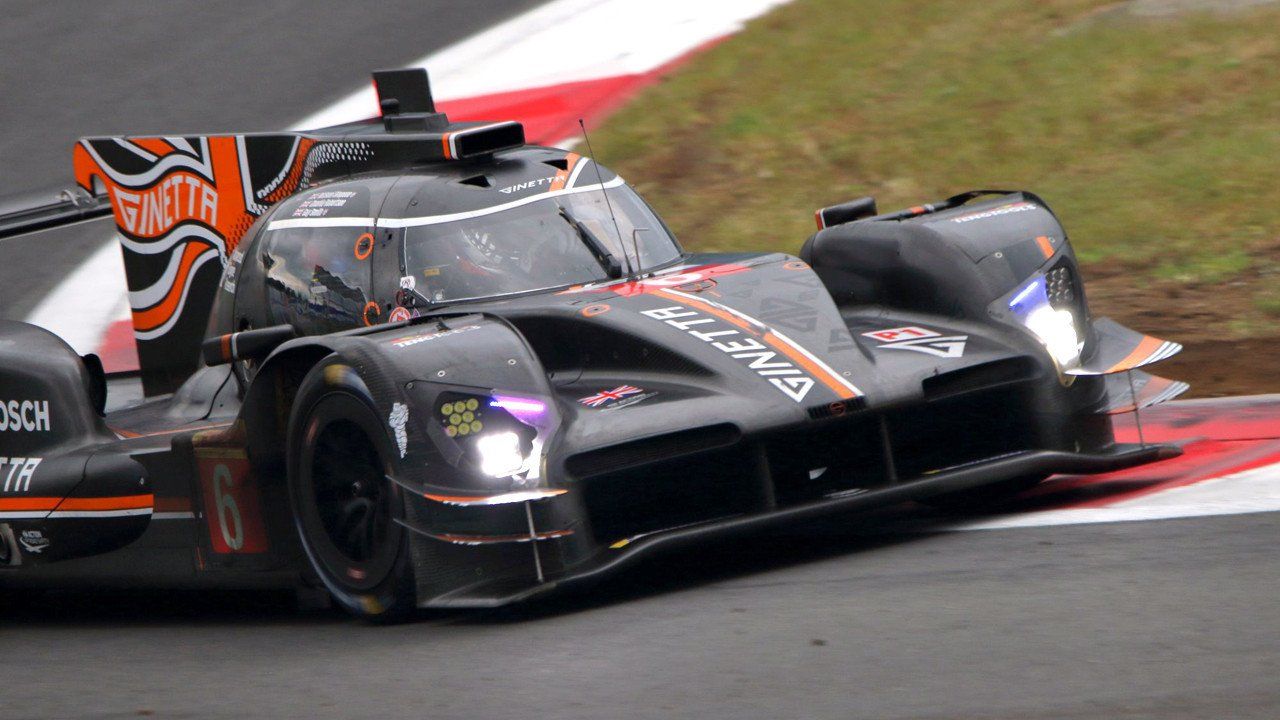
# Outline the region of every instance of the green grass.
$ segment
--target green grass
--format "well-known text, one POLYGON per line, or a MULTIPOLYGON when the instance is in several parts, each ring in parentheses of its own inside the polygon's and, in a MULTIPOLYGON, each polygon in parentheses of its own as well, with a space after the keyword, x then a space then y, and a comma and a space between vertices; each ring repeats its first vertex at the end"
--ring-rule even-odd
MULTIPOLYGON (((690 248, 700 250, 779 249, 794 252, 812 230, 813 209, 861 195, 873 194, 886 212, 974 188, 1027 188, 1044 196, 1060 214, 1085 265, 1121 267, 1160 282, 1206 284, 1253 275, 1280 235, 1280 8, 1273 6, 1241 13, 1140 19, 1106 9, 1116 4, 1091 0, 995 0, 798 0, 754 23, 640 96, 596 133, 600 157, 638 185, 690 248)), ((1254 303, 1260 312, 1280 314, 1276 292, 1263 292, 1254 303)))

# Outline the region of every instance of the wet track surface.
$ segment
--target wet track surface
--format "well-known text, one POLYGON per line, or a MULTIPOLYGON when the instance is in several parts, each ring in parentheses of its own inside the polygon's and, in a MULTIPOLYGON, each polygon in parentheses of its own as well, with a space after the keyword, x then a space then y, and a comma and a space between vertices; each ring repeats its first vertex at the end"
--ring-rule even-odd
POLYGON ((1280 515, 1264 514, 1193 520, 934 534, 904 533, 900 522, 924 511, 899 511, 655 559, 592 593, 499 612, 427 614, 415 625, 373 628, 327 612, 297 613, 288 597, 258 593, 19 596, 4 603, 0 649, 23 678, 3 691, 8 717, 131 717, 147 711, 161 717, 344 717, 521 718, 814 717, 829 718, 1273 718, 1280 704, 1276 537, 1280 536, 1280 515))
MULTIPOLYGON (((919 533, 917 520, 934 518, 924 509, 902 509, 658 557, 587 594, 497 612, 426 614, 416 625, 369 627, 328 611, 297 612, 291 597, 267 593, 113 593, 0 594, 0 699, 6 718, 243 717, 618 718, 716 717, 950 718, 1276 718, 1280 707, 1280 513, 955 533, 919 533)), ((79 134, 212 129, 267 130, 289 124, 365 81, 367 70, 415 58, 532 2, 385 2, 376 9, 327 1, 274 3, 268 11, 247 16, 244 3, 8 3, 0 32, 0 79, 7 99, 0 117, 0 193, 58 185, 70 178, 69 145, 79 134)), ((0 315, 19 318, 83 256, 106 238, 99 224, 0 243, 0 315)))

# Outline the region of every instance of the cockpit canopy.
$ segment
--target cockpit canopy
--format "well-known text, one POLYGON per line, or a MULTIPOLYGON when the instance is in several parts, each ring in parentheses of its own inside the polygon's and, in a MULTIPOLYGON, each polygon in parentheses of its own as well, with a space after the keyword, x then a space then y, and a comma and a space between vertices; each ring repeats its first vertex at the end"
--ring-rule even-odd
POLYGON ((602 281, 639 274, 676 262, 684 253, 662 221, 621 178, 603 168, 581 171, 592 162, 571 153, 543 148, 524 148, 486 161, 423 169, 403 175, 370 175, 327 184, 297 194, 280 203, 259 222, 259 230, 231 255, 223 278, 211 333, 290 323, 302 334, 321 334, 408 318, 444 304, 463 303, 602 281))
POLYGON ((417 294, 428 303, 455 302, 609 280, 607 256, 612 258, 626 275, 671 263, 682 254, 679 247, 658 218, 627 185, 619 183, 602 191, 598 185, 587 186, 580 192, 532 196, 523 201, 457 217, 442 216, 407 219, 402 238, 405 277, 410 277, 417 294), (608 256, 597 253, 601 245, 608 256))

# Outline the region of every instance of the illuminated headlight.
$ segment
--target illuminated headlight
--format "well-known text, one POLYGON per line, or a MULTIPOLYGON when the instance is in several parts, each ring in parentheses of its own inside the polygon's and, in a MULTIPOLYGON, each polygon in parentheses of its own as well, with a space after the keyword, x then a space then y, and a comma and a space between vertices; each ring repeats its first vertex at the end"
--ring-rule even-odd
POLYGON ((1035 277, 1014 294, 1008 304, 1009 309, 1044 346, 1061 372, 1078 367, 1083 344, 1076 329, 1077 325, 1075 316, 1070 309, 1055 309, 1048 296, 1045 277, 1035 277))
POLYGON ((526 461, 520 449, 520 437, 514 432, 495 432, 481 435, 475 439, 475 446, 478 453, 481 472, 494 477, 506 477, 520 471, 526 461))
POLYGON ((1075 326, 1075 318, 1069 310, 1054 310, 1047 304, 1031 311, 1024 320, 1027 328, 1039 338, 1060 368, 1067 369, 1079 364, 1081 348, 1075 326))
POLYGON ((547 439, 556 426, 557 417, 553 408, 544 398, 525 395, 497 394, 444 391, 436 397, 437 420, 444 437, 442 441, 450 462, 456 462, 481 475, 496 478, 509 478, 516 485, 535 484, 541 478, 543 450, 547 439))

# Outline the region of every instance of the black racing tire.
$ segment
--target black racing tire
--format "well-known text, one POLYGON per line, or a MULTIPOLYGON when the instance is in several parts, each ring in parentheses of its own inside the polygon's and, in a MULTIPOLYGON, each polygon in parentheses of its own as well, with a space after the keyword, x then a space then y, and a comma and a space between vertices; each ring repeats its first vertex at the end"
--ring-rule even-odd
POLYGON ((922 498, 917 502, 943 511, 965 513, 997 508, 1018 494, 1037 485, 1048 477, 1043 475, 1017 477, 963 490, 949 492, 922 498))
POLYGON ((403 489, 386 478, 391 472, 392 442, 366 387, 355 370, 332 355, 312 369, 300 385, 290 415, 287 444, 289 497, 298 537, 313 568, 338 605, 357 616, 375 622, 399 622, 410 618, 417 607, 408 532, 401 522, 404 517, 403 489))

